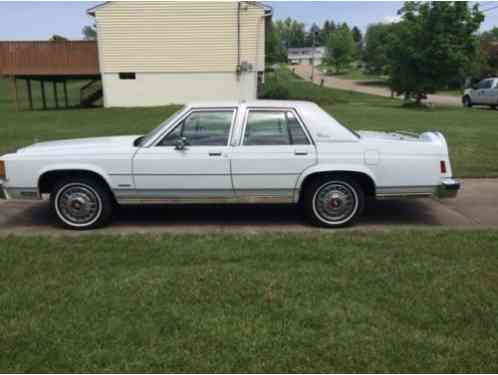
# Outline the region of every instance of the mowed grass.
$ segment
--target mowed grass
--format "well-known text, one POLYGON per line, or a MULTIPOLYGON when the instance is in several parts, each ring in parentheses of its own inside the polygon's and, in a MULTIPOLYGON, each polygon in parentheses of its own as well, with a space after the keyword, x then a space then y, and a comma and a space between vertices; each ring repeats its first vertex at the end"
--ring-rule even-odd
POLYGON ((75 237, 5 237, 0 243, 2 270, 0 274, 0 372, 354 372, 498 372, 498 232, 401 231, 390 233, 343 232, 338 234, 184 235, 143 236, 139 235, 112 237, 94 235, 75 237))
MULTIPOLYGON (((482 108, 467 109, 455 107, 439 107, 432 109, 404 108, 399 100, 392 99, 320 87, 296 78, 285 68, 278 73, 280 77, 290 88, 292 98, 312 100, 319 104, 341 122, 356 130, 383 130, 388 131, 405 130, 419 132, 438 130, 444 133, 448 140, 454 175, 458 177, 498 177, 498 111, 482 108)), ((37 141, 82 137, 147 133, 180 107, 176 105, 150 108, 117 108, 69 109, 27 111, 25 100, 22 105, 24 109, 17 113, 10 96, 8 82, 0 79, 0 155, 37 141)), ((69 85, 72 104, 78 103, 79 87, 84 83, 75 82, 69 85)), ((50 86, 48 86, 48 101, 53 107, 50 86)), ((39 97, 35 92, 35 105, 39 108, 39 97)), ((19 96, 23 96, 21 83, 19 96)))
MULTIPOLYGON (((68 88, 72 109, 54 109, 52 86, 47 84, 47 102, 51 110, 41 110, 38 84, 33 83, 36 112, 27 110, 26 94, 22 90, 25 86, 19 81, 19 94, 21 98, 21 111, 16 112, 8 81, 0 79, 0 155, 35 142, 61 139, 117 135, 140 134, 147 133, 180 108, 176 105, 150 108, 114 108, 110 109, 98 108, 75 108, 79 100, 79 87, 87 82, 72 82, 68 88)), ((59 103, 63 105, 62 94, 62 86, 59 86, 59 103)))

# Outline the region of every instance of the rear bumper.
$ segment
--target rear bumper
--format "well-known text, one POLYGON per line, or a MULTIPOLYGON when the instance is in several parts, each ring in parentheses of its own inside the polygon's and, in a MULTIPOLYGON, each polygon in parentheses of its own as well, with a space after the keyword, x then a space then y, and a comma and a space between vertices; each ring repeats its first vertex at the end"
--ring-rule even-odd
POLYGON ((448 178, 443 180, 441 184, 438 187, 436 192, 436 196, 439 198, 452 198, 456 197, 461 187, 461 185, 460 181, 450 178, 448 178))

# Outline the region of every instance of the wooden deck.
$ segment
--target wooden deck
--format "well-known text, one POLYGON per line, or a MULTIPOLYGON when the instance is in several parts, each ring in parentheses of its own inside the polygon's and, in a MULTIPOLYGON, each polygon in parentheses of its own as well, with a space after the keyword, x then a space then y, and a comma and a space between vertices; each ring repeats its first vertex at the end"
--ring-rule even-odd
POLYGON ((94 76, 100 75, 98 60, 97 43, 94 41, 58 41, 54 42, 48 41, 23 41, 19 42, 0 42, 0 74, 7 76, 94 76))
MULTIPOLYGON (((99 81, 101 77, 99 68, 97 42, 92 41, 0 41, 0 75, 12 79, 12 94, 15 98, 16 105, 19 109, 18 96, 18 80, 24 80, 30 109, 33 109, 32 90, 32 81, 39 81, 41 92, 43 107, 46 110, 46 85, 51 84, 55 101, 56 108, 59 108, 58 93, 58 87, 62 84, 65 106, 68 102, 66 84, 68 80, 84 80, 99 81)), ((97 97, 98 87, 92 92, 87 92, 89 85, 84 85, 81 92, 81 104, 88 103, 89 99, 97 97)))

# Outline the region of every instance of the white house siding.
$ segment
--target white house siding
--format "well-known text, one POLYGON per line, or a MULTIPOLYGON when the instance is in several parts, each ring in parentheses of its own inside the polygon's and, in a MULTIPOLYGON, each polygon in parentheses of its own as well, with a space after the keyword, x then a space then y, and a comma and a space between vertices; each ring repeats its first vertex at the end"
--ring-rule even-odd
POLYGON ((168 104, 179 104, 207 100, 253 100, 257 95, 257 72, 245 73, 238 78, 234 72, 230 73, 217 72, 213 73, 136 73, 136 80, 120 80, 117 73, 103 73, 102 77, 104 90, 105 106, 112 107, 158 106, 168 104))
POLYGON ((257 97, 257 71, 264 71, 264 48, 265 26, 264 9, 254 4, 242 3, 240 15, 240 61, 252 64, 253 70, 237 76, 237 2, 192 2, 188 1, 168 2, 109 2, 95 9, 98 34, 99 58, 103 81, 105 106, 141 106, 183 103, 194 100, 239 99, 251 100, 257 97), (136 74, 136 80, 119 80, 119 72, 132 72, 136 74))

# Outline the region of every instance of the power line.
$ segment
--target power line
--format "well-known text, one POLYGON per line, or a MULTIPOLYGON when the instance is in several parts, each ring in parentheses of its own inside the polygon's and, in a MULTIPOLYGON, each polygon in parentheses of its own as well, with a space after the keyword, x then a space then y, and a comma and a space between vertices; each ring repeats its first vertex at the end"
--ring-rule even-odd
POLYGON ((498 5, 494 6, 493 7, 481 10, 481 12, 487 12, 498 8, 498 5))
POLYGON ((482 8, 485 8, 479 10, 484 11, 486 10, 486 7, 491 6, 497 3, 498 3, 498 1, 480 1, 482 2, 477 2, 477 5, 482 8))

